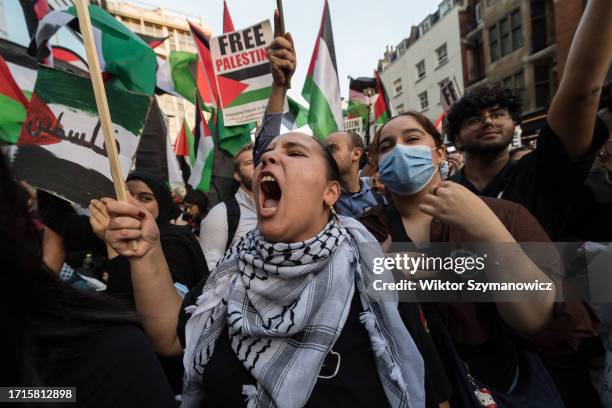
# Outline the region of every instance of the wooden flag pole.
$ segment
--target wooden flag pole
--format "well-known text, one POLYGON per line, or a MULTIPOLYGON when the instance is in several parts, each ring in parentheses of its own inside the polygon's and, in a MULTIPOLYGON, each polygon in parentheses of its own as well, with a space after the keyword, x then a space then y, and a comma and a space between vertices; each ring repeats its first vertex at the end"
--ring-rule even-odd
MULTIPOLYGON (((112 128, 112 123, 98 57, 88 8, 85 0, 75 0, 77 15, 86 53, 95 99, 105 143, 105 147, 108 158, 116 196, 119 201, 128 201, 128 196, 121 168, 119 162, 117 147, 112 128)), ((130 249, 135 250, 137 245, 135 241, 130 242, 130 249)))
MULTIPOLYGON (((282 0, 277 0, 277 9, 279 13, 279 30, 281 35, 284 36, 286 32, 285 30, 284 15, 283 8, 283 4, 282 0)), ((287 77, 286 84, 287 89, 291 89, 291 82, 289 77, 287 77)))

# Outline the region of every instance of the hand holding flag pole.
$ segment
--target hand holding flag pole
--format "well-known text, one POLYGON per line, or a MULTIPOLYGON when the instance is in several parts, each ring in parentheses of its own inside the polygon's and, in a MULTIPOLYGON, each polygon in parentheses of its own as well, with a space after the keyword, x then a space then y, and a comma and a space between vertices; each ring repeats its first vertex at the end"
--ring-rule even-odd
MULTIPOLYGON (((85 0, 75 0, 77 15, 85 49, 96 103, 99 115, 101 127, 103 134, 116 196, 119 201, 128 201, 128 195, 119 161, 117 147, 112 128, 112 123, 98 57, 94 40, 91 22, 88 8, 85 0)), ((136 241, 130 241, 130 249, 135 250, 137 245, 136 241)))
MULTIPOLYGON (((277 0, 277 11, 274 15, 275 19, 274 31, 274 37, 280 36, 284 37, 288 39, 293 43, 291 37, 287 38, 286 36, 284 20, 284 16, 282 0, 277 0)), ((289 89, 291 88, 291 83, 289 75, 286 80, 286 88, 289 89)))

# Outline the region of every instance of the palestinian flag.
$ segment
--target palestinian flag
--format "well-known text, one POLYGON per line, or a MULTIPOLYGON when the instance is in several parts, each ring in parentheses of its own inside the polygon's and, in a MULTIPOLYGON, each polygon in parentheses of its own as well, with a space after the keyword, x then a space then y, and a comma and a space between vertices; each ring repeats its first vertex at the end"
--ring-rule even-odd
POLYGON ((149 35, 141 33, 135 33, 138 37, 142 39, 150 48, 154 49, 158 47, 164 43, 169 37, 169 36, 160 37, 156 36, 149 35))
POLYGON ((183 183, 183 178, 180 165, 176 155, 175 156, 171 143, 170 136, 167 132, 166 137, 166 160, 168 172, 168 181, 171 186, 175 185, 179 185, 183 183))
POLYGON ((174 150, 177 157, 183 157, 188 165, 192 168, 195 164, 196 158, 195 142, 193 132, 189 128, 187 123, 184 119, 182 127, 176 140, 174 150))
POLYGON ((219 98, 217 86, 210 49, 210 34, 206 33, 194 24, 188 21, 189 26, 200 58, 200 62, 197 73, 197 84, 199 93, 205 106, 216 108, 218 105, 219 98))
POLYGON ((329 134, 342 128, 343 122, 338 74, 329 8, 327 0, 324 0, 324 6, 321 25, 310 64, 308 70, 302 94, 309 103, 309 124, 313 131, 314 135, 321 139, 325 139, 329 134))
MULTIPOLYGON (((149 95, 153 94, 156 82, 156 57, 154 51, 138 36, 111 15, 98 6, 89 5, 89 10, 93 28, 93 32, 101 68, 104 72, 118 79, 128 90, 149 95)), ((79 31, 79 27, 75 7, 65 10, 51 11, 39 22, 37 31, 30 44, 28 52, 32 55, 36 55, 39 61, 50 58, 52 63, 52 53, 48 45, 50 39, 61 27, 68 26, 75 31, 79 31)))
POLYGON ((219 143, 219 149, 223 150, 232 156, 233 156, 246 144, 252 142, 251 134, 256 125, 255 121, 244 125, 226 127, 224 123, 222 110, 217 110, 212 113, 211 128, 213 134, 216 135, 219 143))
POLYGON ((286 131, 291 131, 302 127, 308 124, 308 110, 296 101, 290 97, 287 97, 285 111, 282 117, 282 125, 288 130, 286 131))
POLYGON ((374 75, 376 80, 378 97, 374 105, 374 119, 376 124, 383 124, 390 119, 391 115, 388 102, 388 97, 384 87, 380 78, 377 72, 375 70, 374 75))
POLYGON ((214 141, 211 133, 201 111, 199 101, 196 101, 196 120, 194 134, 194 146, 197 146, 194 159, 191 166, 191 174, 188 182, 193 188, 205 192, 209 191, 212 178, 214 155, 214 141))
MULTIPOLYGON (((39 68, 35 87, 17 144, 12 151, 11 164, 16 177, 28 182, 33 186, 53 193, 85 207, 91 199, 115 195, 92 86, 90 79, 43 66, 39 68)), ((106 89, 119 155, 119 161, 124 175, 128 174, 145 124, 151 97, 128 92, 116 85, 107 85, 106 89)))
POLYGON ((54 45, 50 47, 53 59, 65 62, 74 66, 86 72, 90 71, 89 70, 88 65, 85 59, 71 49, 64 47, 54 45))
POLYGON ((193 134, 189 129, 186 120, 184 119, 181 129, 176 139, 174 147, 175 156, 179 156, 186 157, 188 160, 191 156, 195 158, 193 148, 193 134))
POLYGON ((232 21, 226 1, 224 0, 223 19, 223 33, 226 33, 235 31, 234 25, 232 21))
POLYGON ((158 65, 156 77, 158 88, 169 94, 182 97, 195 104, 195 99, 197 86, 196 77, 196 64, 198 64, 198 58, 197 54, 181 51, 171 51, 167 60, 158 59, 158 65))
POLYGON ((26 97, 15 81, 8 66, 0 54, 0 144, 15 144, 18 140, 22 125, 26 118, 27 110, 29 103, 26 97))

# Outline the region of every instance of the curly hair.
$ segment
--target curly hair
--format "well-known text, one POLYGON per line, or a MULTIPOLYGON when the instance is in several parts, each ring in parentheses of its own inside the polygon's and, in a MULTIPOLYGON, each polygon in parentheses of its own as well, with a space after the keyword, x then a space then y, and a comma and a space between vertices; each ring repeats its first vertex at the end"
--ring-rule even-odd
POLYGON ((521 101, 519 94, 511 89, 505 88, 497 84, 484 84, 475 87, 467 91, 462 98, 461 98, 450 107, 445 118, 444 129, 449 141, 454 143, 463 123, 466 119, 480 114, 482 110, 495 106, 499 106, 508 109, 513 120, 518 124, 520 123, 521 101))

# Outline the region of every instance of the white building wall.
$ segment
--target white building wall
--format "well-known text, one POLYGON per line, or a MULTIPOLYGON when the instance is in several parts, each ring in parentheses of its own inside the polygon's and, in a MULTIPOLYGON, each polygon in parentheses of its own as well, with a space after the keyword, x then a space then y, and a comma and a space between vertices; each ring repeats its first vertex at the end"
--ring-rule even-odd
POLYGON ((440 100, 440 82, 448 79, 455 82, 459 92, 463 90, 463 77, 460 38, 459 13, 462 6, 455 6, 416 41, 407 48, 403 54, 382 72, 381 78, 389 96, 390 102, 395 113, 403 106, 403 111, 414 110, 422 113, 435 123, 444 110, 440 100), (447 62, 441 65, 438 64, 436 49, 445 43, 447 47, 447 62), (425 61, 425 77, 418 79, 416 66, 421 60, 425 61), (422 109, 418 95, 426 91, 427 93, 429 105, 427 109, 422 109), (400 77, 402 82, 402 91, 396 94, 394 83, 400 77))

